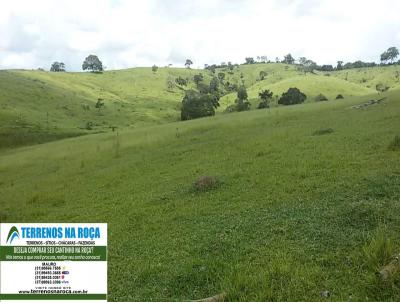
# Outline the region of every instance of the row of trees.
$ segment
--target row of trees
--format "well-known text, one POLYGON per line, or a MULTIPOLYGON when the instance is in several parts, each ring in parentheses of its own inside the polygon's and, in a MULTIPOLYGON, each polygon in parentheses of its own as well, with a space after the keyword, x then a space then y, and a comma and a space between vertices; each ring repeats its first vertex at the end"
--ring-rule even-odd
MULTIPOLYGON (((298 60, 298 65, 304 66, 308 70, 312 68, 313 70, 328 71, 347 69, 356 68, 369 67, 373 67, 379 65, 374 62, 364 62, 360 60, 353 62, 349 62, 345 64, 343 61, 337 61, 337 66, 329 65, 319 65, 315 62, 304 57, 300 57, 298 60)), ((400 60, 396 61, 399 56, 399 50, 395 47, 390 47, 380 55, 381 64, 400 64, 400 60)), ((257 61, 252 57, 245 57, 245 64, 268 63, 272 62, 265 56, 258 56, 257 61)), ((276 63, 282 63, 291 65, 297 63, 293 56, 289 53, 290 54, 285 55, 283 60, 281 60, 277 57, 275 60, 276 63)))
MULTIPOLYGON (((215 115, 215 109, 219 107, 219 103, 220 95, 218 87, 218 81, 215 77, 211 80, 209 85, 204 84, 202 77, 201 80, 197 82, 197 91, 192 89, 185 91, 185 95, 182 101, 181 112, 181 120, 186 120, 215 115)), ((280 105, 289 105, 302 104, 306 99, 308 97, 297 88, 290 88, 280 96, 275 97, 280 105)), ((251 104, 248 99, 248 94, 245 86, 242 85, 237 88, 237 96, 234 104, 230 106, 226 109, 226 112, 238 112, 250 110, 251 104)), ((260 102, 257 109, 269 108, 271 100, 273 99, 273 92, 267 89, 260 92, 259 94, 260 102)))
MULTIPOLYGON (((377 65, 375 62, 367 62, 357 61, 353 63, 350 62, 345 64, 343 61, 338 61, 336 68, 332 65, 318 65, 316 62, 301 56, 298 60, 298 65, 303 66, 305 72, 312 70, 330 71, 354 68, 369 67, 373 67, 377 65)), ((90 55, 83 60, 82 69, 94 72, 101 72, 104 70, 103 65, 99 58, 95 55, 90 55)), ((395 47, 390 47, 381 54, 381 64, 393 64, 395 63, 400 64, 400 60, 395 62, 399 55, 399 50, 395 47)), ((209 70, 214 74, 217 68, 227 68, 232 71, 237 64, 235 64, 222 62, 220 65, 214 64, 211 65, 205 64, 205 69, 209 70)), ((268 63, 272 62, 264 55, 262 56, 257 56, 257 61, 252 57, 245 57, 245 64, 268 63)), ((55 72, 65 72, 66 68, 64 63, 55 61, 51 66, 50 71, 55 72)), ((279 58, 274 59, 276 63, 282 63, 291 65, 296 63, 295 59, 289 52, 281 62, 279 58)), ((194 62, 190 59, 186 59, 185 63, 185 67, 189 69, 194 62)), ((153 72, 157 71, 158 68, 155 64, 152 68, 153 72)))

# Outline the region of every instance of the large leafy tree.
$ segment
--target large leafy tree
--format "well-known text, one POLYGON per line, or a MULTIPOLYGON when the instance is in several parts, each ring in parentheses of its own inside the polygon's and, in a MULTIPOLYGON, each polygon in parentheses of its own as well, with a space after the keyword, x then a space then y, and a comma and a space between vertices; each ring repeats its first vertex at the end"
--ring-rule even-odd
POLYGON ((187 68, 191 68, 190 67, 193 63, 191 59, 186 59, 185 65, 187 68))
POLYGON ((313 70, 317 68, 317 64, 313 61, 304 57, 300 57, 299 59, 299 63, 300 65, 298 69, 302 71, 306 74, 308 72, 313 72, 313 70))
POLYGON ((99 72, 103 71, 103 67, 102 63, 96 55, 89 55, 84 61, 82 67, 83 70, 88 70, 94 72, 99 72))
POLYGON ((245 60, 245 64, 252 64, 256 63, 253 57, 246 57, 245 60))
POLYGON ((399 55, 399 50, 395 47, 389 47, 385 52, 381 54, 381 60, 382 62, 386 62, 390 61, 392 63, 399 55))
POLYGON ((295 60, 290 53, 284 56, 284 60, 282 62, 286 64, 294 64, 295 60))
POLYGON ((308 97, 297 88, 289 88, 287 92, 283 93, 281 97, 278 101, 278 104, 285 105, 291 105, 303 103, 306 99, 308 97))
POLYGON ((198 92, 194 90, 189 90, 185 92, 185 95, 182 101, 181 114, 181 120, 187 120, 194 119, 202 117, 211 116, 215 115, 215 110, 219 105, 219 99, 214 95, 209 93, 205 94, 198 92))
POLYGON ((56 62, 58 61, 54 62, 53 63, 51 66, 50 71, 53 72, 65 72, 65 64, 62 62, 56 62))

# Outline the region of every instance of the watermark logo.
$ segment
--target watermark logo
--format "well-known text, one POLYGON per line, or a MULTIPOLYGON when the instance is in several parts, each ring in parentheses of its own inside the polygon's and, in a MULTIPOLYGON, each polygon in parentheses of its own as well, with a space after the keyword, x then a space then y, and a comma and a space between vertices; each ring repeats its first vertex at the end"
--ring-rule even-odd
POLYGON ((10 244, 12 244, 13 240, 16 238, 18 238, 19 240, 20 236, 19 232, 17 228, 18 227, 13 226, 10 230, 7 237, 7 241, 6 242, 10 244))

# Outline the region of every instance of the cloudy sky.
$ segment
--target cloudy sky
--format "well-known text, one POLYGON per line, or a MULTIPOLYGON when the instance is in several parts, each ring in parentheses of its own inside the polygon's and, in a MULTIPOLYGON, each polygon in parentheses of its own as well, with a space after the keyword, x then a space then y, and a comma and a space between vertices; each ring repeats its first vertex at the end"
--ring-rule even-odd
POLYGON ((290 52, 296 58, 304 56, 320 63, 333 64, 338 60, 349 61, 360 59, 368 61, 378 61, 380 52, 391 46, 400 47, 400 0, 200 0, 52 0, 0 0, 0 68, 18 68, 35 69, 39 67, 48 69, 52 61, 65 61, 68 70, 79 71, 83 60, 89 53, 98 55, 108 70, 139 66, 166 65, 182 66, 186 58, 192 59, 196 68, 207 64, 230 61, 241 64, 247 56, 265 55, 272 60, 290 52))

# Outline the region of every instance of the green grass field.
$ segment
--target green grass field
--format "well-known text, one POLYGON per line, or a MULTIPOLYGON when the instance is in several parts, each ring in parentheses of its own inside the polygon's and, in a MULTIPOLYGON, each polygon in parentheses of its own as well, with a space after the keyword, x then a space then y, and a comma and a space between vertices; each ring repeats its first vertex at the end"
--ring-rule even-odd
MULTIPOLYGON (((0 150, 0 222, 107 222, 109 230, 109 301, 184 301, 226 293, 226 301, 400 301, 400 274, 385 282, 380 281, 374 273, 400 251, 400 142, 394 138, 400 135, 400 90, 393 77, 394 67, 348 71, 347 82, 343 71, 326 75, 303 75, 292 66, 280 64, 257 64, 237 68, 224 80, 246 84, 254 110, 259 89, 268 89, 280 94, 294 85, 310 96, 305 104, 229 114, 219 113, 214 117, 178 123, 179 105, 183 93, 178 87, 168 91, 166 84, 167 77, 187 77, 200 71, 160 68, 156 74, 149 68, 109 71, 102 74, 78 73, 51 73, 35 71, 0 71, 0 77, 0 150), (213 176, 218 182, 209 190, 197 191, 193 184, 202 176, 213 176), (373 84, 382 80, 392 88, 378 96, 373 84), (383 102, 362 108, 352 107, 384 96, 383 102), (313 96, 323 92, 331 101, 314 103, 313 96), (105 107, 99 110, 93 107, 99 97, 104 99, 105 107), (359 77, 365 73, 371 74, 368 82, 359 83, 359 77), (269 75, 262 81, 257 78, 262 69, 269 75), (86 130, 84 124, 93 121, 93 130, 86 130), (342 100, 332 100, 339 92, 346 97, 342 100), (59 139, 84 134, 90 135, 59 139), (88 103, 90 110, 82 109, 88 103), (111 126, 119 127, 113 133, 111 126)), ((235 99, 230 93, 221 99, 221 111, 235 99)), ((209 81, 210 75, 201 70, 209 81)))
MULTIPOLYGON (((107 222, 109 226, 109 301, 181 301, 206 297, 223 292, 227 293, 227 301, 322 301, 321 292, 330 291, 330 301, 396 301, 400 299, 400 278, 396 277, 388 283, 381 283, 374 274, 400 247, 400 203, 400 152, 388 148, 400 129, 400 91, 396 89, 385 94, 388 98, 379 104, 360 109, 350 107, 378 97, 374 94, 321 103, 315 103, 230 114, 186 122, 177 122, 66 139, 40 145, 3 150, 0 159, 1 222, 107 222), (192 188, 197 178, 205 175, 217 177, 218 185, 210 191, 198 192, 192 188)), ((76 74, 42 74, 43 80, 49 85, 57 77, 81 87, 76 74)), ((20 80, 30 81, 28 73, 12 72, 20 80)), ((92 80, 97 75, 81 75, 92 80)), ((177 104, 170 98, 171 109, 177 104)), ((21 105, 31 108, 20 99, 21 105)), ((121 71, 121 75, 132 71, 121 71)))

